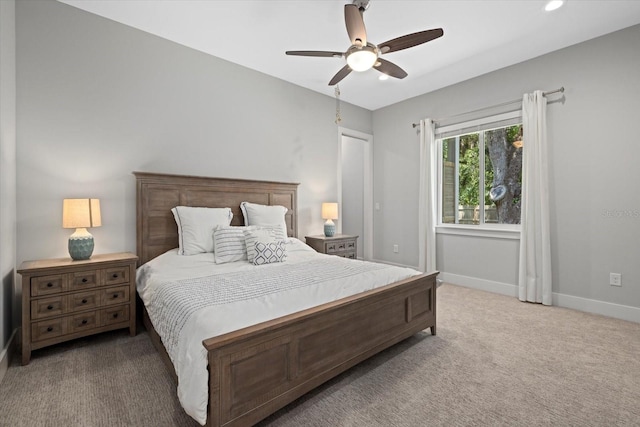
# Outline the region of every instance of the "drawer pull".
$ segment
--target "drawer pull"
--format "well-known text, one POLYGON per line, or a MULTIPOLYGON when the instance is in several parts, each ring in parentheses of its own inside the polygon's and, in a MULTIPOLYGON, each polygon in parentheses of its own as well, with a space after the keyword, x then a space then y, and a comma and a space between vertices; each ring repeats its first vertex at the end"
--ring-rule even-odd
POLYGON ((47 332, 52 332, 53 331, 53 327, 49 326, 47 329, 47 332))
POLYGON ((118 294, 113 294, 112 298, 114 299, 118 298, 118 294))
POLYGON ((89 280, 87 278, 82 278, 82 283, 85 283, 89 280))
POLYGON ((53 287, 53 283, 49 282, 48 282, 46 286, 49 288, 53 287))
POLYGON ((83 324, 81 325, 83 325, 87 324, 87 320, 85 319, 83 319, 81 323, 83 324))
POLYGON ((83 303, 81 304, 86 304, 87 303, 87 299, 83 299, 81 302, 83 303))
POLYGON ((114 313, 113 316, 114 319, 118 317, 118 313, 114 313))
POLYGON ((118 278, 118 274, 116 273, 115 272, 112 276, 113 279, 117 279, 118 278))
POLYGON ((53 308, 53 306, 52 305, 48 305, 47 308, 47 310, 52 310, 53 308))

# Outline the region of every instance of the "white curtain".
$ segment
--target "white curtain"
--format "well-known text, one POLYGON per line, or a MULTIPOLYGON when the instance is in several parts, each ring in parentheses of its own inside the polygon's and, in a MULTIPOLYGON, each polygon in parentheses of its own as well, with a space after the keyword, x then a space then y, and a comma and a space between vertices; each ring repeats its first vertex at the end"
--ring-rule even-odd
POLYGON ((431 272, 436 270, 436 251, 435 228, 437 213, 436 191, 437 181, 433 172, 437 167, 437 152, 434 125, 431 119, 420 120, 420 166, 419 199, 419 269, 424 272, 431 272))
POLYGON ((552 305, 552 299, 549 212, 548 167, 546 127, 546 99, 540 90, 523 96, 523 160, 522 179, 521 216, 521 229, 519 267, 519 300, 552 305))

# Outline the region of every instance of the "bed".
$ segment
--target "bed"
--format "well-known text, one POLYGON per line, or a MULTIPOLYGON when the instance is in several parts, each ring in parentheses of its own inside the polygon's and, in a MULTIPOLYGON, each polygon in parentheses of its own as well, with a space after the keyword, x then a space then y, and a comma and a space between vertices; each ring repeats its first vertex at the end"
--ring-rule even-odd
MULTIPOLYGON (((316 387, 360 362, 424 329, 430 328, 432 335, 436 334, 436 271, 428 274, 420 274, 382 286, 204 339, 202 343, 206 366, 206 426, 241 426, 254 424, 316 387)), ((231 207, 233 214, 231 225, 243 226, 243 216, 239 206, 242 201, 271 206, 278 205, 286 207, 286 228, 288 237, 297 237, 297 184, 135 172, 137 183, 137 252, 141 266, 168 253, 178 246, 178 234, 171 210, 174 206, 231 207)), ((176 368, 143 305, 143 319, 154 344, 175 378, 176 368)), ((309 256, 292 240, 292 245, 300 251, 300 257, 309 256)))

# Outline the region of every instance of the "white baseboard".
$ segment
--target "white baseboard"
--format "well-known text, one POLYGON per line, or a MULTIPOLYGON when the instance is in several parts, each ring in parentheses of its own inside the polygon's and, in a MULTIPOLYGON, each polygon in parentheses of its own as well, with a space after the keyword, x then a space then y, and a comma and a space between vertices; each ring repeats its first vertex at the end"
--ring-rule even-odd
MULTIPOLYGON (((606 316, 619 319, 640 323, 640 308, 579 297, 557 293, 554 292, 552 298, 553 305, 606 316)), ((509 296, 518 297, 518 287, 514 285, 505 283, 497 282, 460 275, 441 272, 439 278, 444 282, 509 296)))
POLYGON ((640 323, 640 308, 612 303, 561 294, 553 293, 552 301, 554 305, 606 316, 638 323, 640 323))
POLYGON ((372 259, 369 261, 382 264, 386 264, 395 266, 407 268, 411 268, 417 270, 419 270, 418 267, 401 264, 388 261, 379 260, 375 259, 372 259))
POLYGON ((518 289, 515 285, 476 278, 468 276, 453 274, 444 272, 440 272, 439 278, 444 282, 458 285, 471 288, 509 296, 518 297, 518 289))
POLYGON ((17 329, 15 329, 12 334, 7 343, 0 353, 0 383, 1 383, 11 363, 11 359, 15 352, 16 343, 17 329))

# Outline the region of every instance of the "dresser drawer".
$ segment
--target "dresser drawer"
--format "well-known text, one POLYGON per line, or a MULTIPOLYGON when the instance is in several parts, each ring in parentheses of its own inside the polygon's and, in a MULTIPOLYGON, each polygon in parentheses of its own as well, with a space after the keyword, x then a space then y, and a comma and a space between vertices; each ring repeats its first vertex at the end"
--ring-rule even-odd
POLYGON ((95 308, 100 305, 100 296, 99 291, 88 291, 79 293, 71 294, 67 296, 68 300, 68 312, 73 312, 82 310, 95 308))
POLYGON ((350 242, 346 242, 346 249, 349 250, 354 250, 356 247, 356 243, 353 241, 348 241, 350 242))
POLYGON ((75 272, 70 274, 70 283, 69 290, 72 291, 92 288, 98 285, 98 270, 88 270, 86 271, 75 272))
POLYGON ((32 323, 31 328, 31 341, 35 342, 57 337, 58 337, 67 333, 67 325, 66 318, 56 318, 58 319, 53 319, 32 323))
POLYGON ((75 315, 68 317, 68 333, 73 333, 77 332, 91 329, 96 328, 99 324, 99 312, 95 311, 93 312, 88 312, 75 315))
POLYGON ((61 315, 65 312, 65 298, 62 296, 55 296, 31 301, 31 319, 39 319, 61 315))
POLYGON ((129 282, 129 265, 112 268, 103 270, 104 280, 104 285, 115 285, 129 282))
POLYGON ((121 286, 105 289, 102 293, 102 306, 125 303, 129 301, 129 286, 121 286))
POLYGON ((48 276, 32 277, 30 285, 31 289, 31 296, 40 296, 59 293, 65 291, 65 279, 64 275, 60 274, 61 275, 52 275, 48 276))
POLYGON ((101 311, 101 317, 103 326, 129 321, 129 305, 120 305, 122 306, 117 306, 106 308, 101 311))

